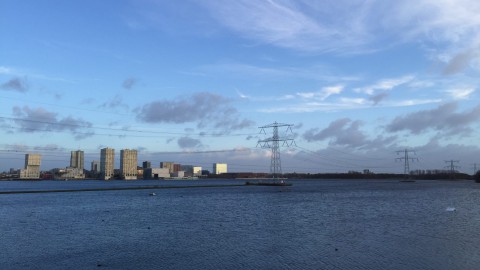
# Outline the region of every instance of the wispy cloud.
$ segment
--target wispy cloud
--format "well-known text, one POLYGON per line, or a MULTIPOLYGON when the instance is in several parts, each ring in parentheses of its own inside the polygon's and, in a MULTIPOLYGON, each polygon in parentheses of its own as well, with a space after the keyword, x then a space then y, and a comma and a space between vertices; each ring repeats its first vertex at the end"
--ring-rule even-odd
POLYGON ((415 77, 411 75, 407 75, 399 78, 385 79, 379 81, 371 85, 370 85, 363 87, 355 88, 354 91, 358 93, 364 93, 369 95, 373 95, 374 94, 378 91, 388 91, 393 89, 394 88, 412 81, 415 77))
POLYGON ((475 92, 475 88, 471 87, 467 87, 465 88, 459 88, 447 90, 447 92, 452 98, 457 100, 462 99, 467 99, 469 98, 471 94, 475 92))
POLYGON ((359 14, 363 7, 358 3, 350 3, 346 1, 341 6, 346 7, 341 10, 336 10, 335 14, 343 13, 336 19, 329 14, 331 6, 327 5, 310 5, 306 3, 296 3, 284 1, 255 1, 242 0, 238 1, 205 1, 201 4, 207 7, 215 19, 227 27, 253 40, 277 46, 307 51, 328 51, 342 49, 350 47, 352 43, 362 43, 365 39, 362 25, 358 22, 363 16, 347 16, 351 14, 359 14), (314 13, 307 11, 315 9, 314 13))
POLYGON ((9 75, 15 74, 13 69, 9 67, 1 66, 0 67, 0 74, 9 75))
POLYGON ((133 77, 128 77, 130 78, 125 79, 122 84, 122 87, 125 89, 130 90, 138 83, 138 79, 137 79, 133 77))
POLYGON ((333 102, 298 102, 295 104, 282 106, 262 108, 257 111, 267 113, 303 113, 337 111, 341 111, 359 109, 370 109, 373 105, 379 108, 408 107, 442 102, 442 99, 416 99, 394 100, 385 101, 380 104, 379 102, 375 103, 375 100, 372 100, 375 96, 369 99, 356 97, 342 97, 337 99, 333 102))
POLYGON ((297 97, 298 96, 305 99, 317 99, 322 101, 333 95, 339 94, 343 91, 344 87, 341 85, 335 85, 337 86, 333 86, 323 87, 321 91, 315 92, 301 92, 297 93, 297 97))
POLYGON ((202 145, 201 141, 198 139, 196 139, 188 137, 180 137, 182 138, 178 138, 177 142, 179 147, 183 149, 193 149, 201 147, 202 145))
POLYGON ((221 76, 236 77, 244 79, 246 77, 277 81, 280 80, 297 79, 317 81, 330 84, 341 85, 348 82, 359 81, 361 78, 355 75, 350 75, 340 74, 327 65, 289 66, 270 66, 258 65, 235 62, 223 62, 200 66, 195 69, 201 72, 203 77, 206 73, 210 76, 221 76))
POLYGON ((107 108, 111 109, 118 108, 122 108, 126 110, 130 109, 129 108, 129 106, 125 103, 123 101, 122 95, 116 94, 113 98, 103 103, 98 107, 103 108, 107 108))
POLYGON ((455 73, 464 68, 476 55, 471 54, 471 48, 476 48, 479 42, 480 8, 479 2, 475 0, 437 0, 400 1, 388 2, 377 0, 368 1, 358 0, 337 0, 334 5, 328 1, 255 1, 244 0, 228 1, 210 1, 201 1, 200 4, 208 9, 213 18, 226 27, 253 41, 280 47, 309 52, 329 52, 354 53, 381 50, 385 48, 385 40, 388 44, 415 43, 421 42, 428 53, 434 52, 436 56, 448 52, 448 64, 443 73, 450 74, 455 73))

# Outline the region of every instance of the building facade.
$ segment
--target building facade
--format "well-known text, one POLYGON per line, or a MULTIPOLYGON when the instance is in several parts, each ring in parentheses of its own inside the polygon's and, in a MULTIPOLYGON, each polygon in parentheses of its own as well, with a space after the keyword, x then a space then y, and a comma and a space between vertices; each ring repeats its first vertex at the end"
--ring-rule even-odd
POLYGON ((99 173, 100 171, 100 161, 96 160, 95 160, 91 162, 91 172, 94 173, 99 173))
POLYGON ((84 151, 77 150, 79 151, 71 151, 70 167, 72 168, 76 168, 82 170, 84 169, 84 151))
POLYGON ((160 168, 167 168, 169 169, 169 173, 173 173, 174 171, 174 162, 160 162, 160 168))
POLYGON ((123 149, 120 153, 120 167, 121 175, 122 179, 128 180, 132 180, 137 179, 138 172, 137 169, 138 162, 137 157, 137 150, 123 149))
POLYGON ((182 165, 181 168, 181 170, 185 172, 185 176, 201 176, 202 167, 190 165, 182 165))
POLYGON ((228 172, 227 168, 227 164, 225 163, 214 163, 213 166, 213 174, 219 174, 226 173, 228 172))
POLYGON ((21 170, 20 171, 19 177, 23 179, 38 179, 41 177, 40 176, 41 154, 26 154, 25 157, 25 168, 21 170))
POLYGON ((148 180, 155 179, 161 179, 170 178, 170 173, 168 169, 169 168, 145 168, 143 172, 143 178, 148 180))
POLYGON ((149 161, 144 161, 142 164, 142 168, 144 169, 149 168, 151 168, 151 162, 149 161))
POLYGON ((107 180, 111 180, 114 176, 114 149, 110 148, 103 148, 102 150, 101 148, 100 163, 100 171, 102 179, 107 180))

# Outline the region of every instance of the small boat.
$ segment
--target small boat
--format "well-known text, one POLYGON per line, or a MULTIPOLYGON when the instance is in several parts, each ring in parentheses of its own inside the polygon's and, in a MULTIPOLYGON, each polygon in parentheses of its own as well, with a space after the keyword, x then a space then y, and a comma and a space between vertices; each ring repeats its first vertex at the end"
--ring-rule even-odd
POLYGON ((156 196, 156 193, 153 192, 148 195, 152 196, 156 196))

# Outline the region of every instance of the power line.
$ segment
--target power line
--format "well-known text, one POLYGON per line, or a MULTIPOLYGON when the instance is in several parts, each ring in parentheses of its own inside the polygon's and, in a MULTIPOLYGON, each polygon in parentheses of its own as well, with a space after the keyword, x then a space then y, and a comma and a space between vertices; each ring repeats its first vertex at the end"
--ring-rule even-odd
MULTIPOLYGON (((204 136, 215 137, 245 136, 251 136, 256 134, 250 133, 239 133, 235 134, 227 133, 224 131, 220 131, 217 133, 206 133, 202 132, 198 133, 178 132, 153 131, 133 129, 123 128, 100 127, 96 126, 75 124, 65 123, 52 122, 48 121, 27 119, 11 117, 0 116, 0 119, 15 121, 19 121, 32 123, 36 123, 64 127, 81 128, 113 131, 130 132, 138 133, 157 134, 174 135, 193 136, 206 137, 204 136)), ((20 128, 28 131, 42 131, 46 132, 61 131, 61 130, 44 129, 38 128, 28 127, 30 128, 20 128)), ((122 136, 117 134, 94 134, 86 132, 80 132, 75 130, 74 132, 80 134, 101 135, 122 136)), ((4 126, 4 128, 10 128, 14 129, 18 127, 11 126, 4 126)), ((133 134, 128 136, 134 136, 133 134)))
POLYGON ((299 149, 303 152, 317 157, 322 159, 319 161, 315 161, 316 163, 321 162, 327 165, 328 166, 340 168, 352 169, 353 167, 358 168, 383 169, 393 168, 395 166, 389 165, 379 165, 378 163, 374 166, 357 163, 348 162, 344 161, 349 159, 338 158, 334 158, 331 156, 322 155, 317 152, 296 145, 295 147, 299 149), (342 165, 338 164, 340 163, 344 165, 342 165))

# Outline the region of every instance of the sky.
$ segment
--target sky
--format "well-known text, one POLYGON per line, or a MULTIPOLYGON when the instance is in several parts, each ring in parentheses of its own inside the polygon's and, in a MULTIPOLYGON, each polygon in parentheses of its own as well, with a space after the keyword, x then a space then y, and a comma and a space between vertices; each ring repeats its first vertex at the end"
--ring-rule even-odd
POLYGON ((363 171, 403 173, 405 149, 409 150, 410 170, 444 169, 453 162, 459 171, 472 174, 476 166, 480 169, 479 145, 480 103, 477 86, 480 79, 480 2, 472 0, 401 0, 269 1, 229 0, 221 1, 99 0, 69 1, 0 0, 0 171, 23 167, 25 153, 42 153, 42 170, 69 166, 70 150, 85 150, 85 164, 98 159, 101 147, 115 148, 118 162, 120 149, 137 149, 139 162, 149 160, 156 168, 161 160, 200 166, 210 170, 214 161, 227 163, 231 172, 269 172, 271 151, 256 144, 274 135, 272 128, 258 128, 275 122, 293 125, 291 130, 279 127, 280 138, 294 138, 295 145, 280 145, 283 172, 304 172, 313 173, 363 171))

